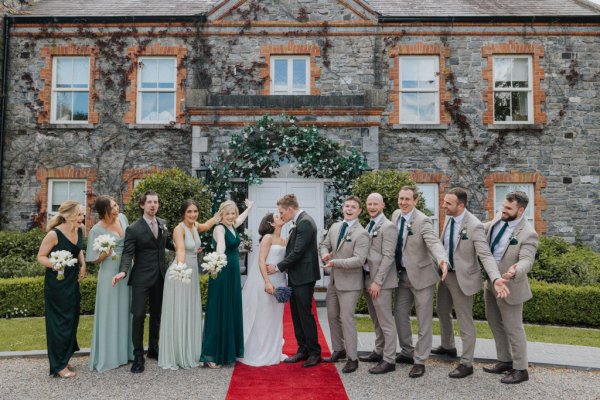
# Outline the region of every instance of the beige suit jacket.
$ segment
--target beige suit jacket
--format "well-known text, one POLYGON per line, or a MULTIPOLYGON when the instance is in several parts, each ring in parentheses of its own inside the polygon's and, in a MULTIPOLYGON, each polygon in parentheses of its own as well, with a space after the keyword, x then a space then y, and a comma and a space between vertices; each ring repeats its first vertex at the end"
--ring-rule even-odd
POLYGON ((353 225, 346 230, 344 237, 337 247, 338 236, 343 222, 338 222, 332 225, 320 247, 321 256, 332 252, 332 257, 330 260, 333 264, 330 277, 330 285, 334 285, 337 290, 362 290, 364 282, 362 268, 365 262, 367 256, 369 244, 369 235, 357 220, 353 225))
MULTIPOLYGON (((403 262, 407 272, 410 282, 415 289, 419 290, 437 283, 440 279, 440 272, 436 263, 445 260, 448 264, 447 255, 443 246, 437 235, 434 233, 433 224, 430 218, 420 211, 415 208, 411 218, 405 225, 405 229, 409 229, 406 239, 403 243, 403 262)), ((397 222, 402 213, 399 209, 393 212, 392 220, 395 226, 398 226, 397 222)))
MULTIPOLYGON (((527 274, 531 269, 534 262, 539 240, 537 234, 533 228, 524 217, 521 222, 516 226, 511 237, 514 237, 513 244, 508 243, 498 266, 500 274, 504 274, 512 265, 517 264, 516 275, 515 279, 509 281, 508 286, 511 294, 505 298, 506 302, 513 305, 523 303, 531 298, 532 294, 528 280, 527 274)), ((501 219, 499 214, 494 220, 486 222, 484 226, 486 233, 487 242, 489 243, 492 227, 501 219)), ((486 282, 486 287, 495 294, 494 286, 486 282)))
MULTIPOLYGON (((454 226, 459 232, 458 240, 455 244, 454 255, 454 268, 460 288, 465 295, 469 296, 473 295, 483 288, 483 284, 478 259, 478 257, 492 282, 496 279, 502 277, 498 271, 498 267, 488 245, 485 231, 482 222, 467 210, 465 210, 465 215, 459 227, 454 226)), ((443 242, 447 229, 450 229, 449 224, 450 218, 446 218, 446 222, 442 234, 441 239, 443 242)))
POLYGON ((367 257, 366 263, 369 269, 369 278, 365 282, 365 287, 368 287, 373 282, 377 283, 383 289, 397 288, 398 284, 395 262, 395 249, 397 241, 398 232, 396 226, 383 215, 379 222, 374 225, 369 235, 370 239, 370 245, 367 257))

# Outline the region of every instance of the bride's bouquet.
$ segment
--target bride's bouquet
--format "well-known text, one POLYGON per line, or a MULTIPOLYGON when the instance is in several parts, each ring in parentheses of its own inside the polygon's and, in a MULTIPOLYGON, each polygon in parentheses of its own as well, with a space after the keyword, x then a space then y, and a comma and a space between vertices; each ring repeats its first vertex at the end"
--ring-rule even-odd
POLYGON ((292 288, 290 287, 285 286, 281 286, 274 289, 273 295, 278 302, 280 303, 284 303, 288 302, 291 296, 292 292, 292 288))
POLYGON ((170 280, 177 280, 183 283, 190 284, 191 281, 192 269, 187 267, 187 265, 183 263, 173 263, 169 269, 168 278, 170 280))
POLYGON ((201 264, 202 269, 210 274, 211 278, 216 278, 219 272, 224 268, 227 263, 227 258, 225 254, 214 252, 207 254, 203 259, 205 262, 201 264))
MULTIPOLYGON (((116 241, 113 236, 108 234, 104 234, 97 237, 94 241, 93 245, 93 249, 101 253, 103 252, 108 255, 112 252, 116 246, 116 241)), ((117 256, 113 251, 112 259, 113 260, 117 260, 117 256)))
POLYGON ((71 267, 77 264, 77 259, 73 257, 72 253, 66 250, 58 250, 60 251, 55 251, 50 254, 49 259, 53 266, 52 269, 57 271, 57 280, 64 280, 64 271, 66 267, 71 267))

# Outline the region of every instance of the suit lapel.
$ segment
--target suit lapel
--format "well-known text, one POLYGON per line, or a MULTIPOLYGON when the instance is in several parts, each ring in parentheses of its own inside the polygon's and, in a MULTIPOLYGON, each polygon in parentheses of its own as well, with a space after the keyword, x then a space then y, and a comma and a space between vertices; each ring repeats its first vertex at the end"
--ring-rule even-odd
MULTIPOLYGON (((343 237, 339 240, 339 244, 337 244, 336 249, 337 252, 342 245, 343 245, 346 240, 344 239, 348 236, 351 236, 358 222, 355 222, 351 227, 347 228, 347 229, 343 237)), ((340 223, 340 228, 337 233, 336 237, 336 241, 341 229, 341 225, 340 223)))
POLYGON ((462 241, 462 235, 461 233, 463 229, 466 229, 467 224, 470 217, 470 213, 469 212, 465 210, 465 214, 458 229, 458 233, 459 232, 457 243, 456 241, 454 249, 455 251, 459 248, 458 247, 462 241))
POLYGON ((511 246, 510 242, 510 238, 515 237, 520 233, 524 226, 525 219, 524 217, 518 225, 517 225, 512 233, 508 238, 506 246, 502 255, 503 259, 505 255, 510 246, 511 246))
MULTIPOLYGON (((146 234, 150 236, 150 238, 156 241, 157 240, 154 236, 150 227, 146 220, 142 217, 140 220, 141 226, 142 224, 142 229, 146 234)), ((159 227, 159 231, 160 233, 160 229, 159 227)))
POLYGON ((418 210, 414 209, 410 219, 406 221, 404 229, 406 230, 406 236, 404 240, 403 241, 403 253, 406 248, 409 237, 409 227, 412 229, 413 222, 415 219, 417 211, 418 210))

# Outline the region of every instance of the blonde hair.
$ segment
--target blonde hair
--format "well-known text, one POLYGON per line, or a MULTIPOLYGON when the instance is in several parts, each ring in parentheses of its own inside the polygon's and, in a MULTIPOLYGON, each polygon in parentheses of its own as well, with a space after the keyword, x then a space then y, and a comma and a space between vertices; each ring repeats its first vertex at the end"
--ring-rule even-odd
POLYGON ((60 205, 58 212, 47 224, 47 231, 49 231, 55 227, 70 220, 76 219, 79 213, 83 208, 82 204, 76 201, 71 200, 67 200, 60 205))
POLYGON ((224 215, 228 210, 233 208, 235 210, 236 218, 239 216, 239 210, 235 202, 231 200, 224 201, 226 202, 221 203, 218 212, 219 217, 220 217, 222 221, 224 217, 224 215))

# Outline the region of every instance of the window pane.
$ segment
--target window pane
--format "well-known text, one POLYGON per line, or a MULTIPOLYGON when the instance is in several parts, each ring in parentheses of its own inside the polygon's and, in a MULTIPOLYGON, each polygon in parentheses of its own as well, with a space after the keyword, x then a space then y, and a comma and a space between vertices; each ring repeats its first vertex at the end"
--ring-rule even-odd
POLYGON ((158 93, 141 93, 141 106, 140 108, 141 112, 140 119, 143 121, 149 121, 158 120, 157 109, 157 99, 158 93))
POLYGON ((52 188, 52 201, 51 199, 52 207, 52 211, 54 212, 58 211, 60 204, 69 199, 69 185, 68 181, 53 181, 52 188))
POLYGON ((513 60, 512 81, 513 87, 518 88, 528 88, 528 59, 524 58, 515 58, 513 60))
POLYGON ((419 93, 418 99, 419 107, 419 122, 435 122, 435 103, 436 93, 419 93))
POLYGON ((430 216, 434 224, 434 232, 439 232, 439 208, 438 185, 429 183, 430 184, 417 184, 418 189, 422 194, 425 204, 426 209, 423 211, 429 216, 430 216))
POLYGON ((73 63, 71 58, 56 58, 56 81, 55 88, 72 88, 72 77, 73 63))
POLYGON ((157 88, 158 84, 157 80, 158 72, 158 60, 154 59, 149 59, 145 58, 140 61, 141 77, 141 88, 157 88))
POLYGON ((298 59, 293 59, 293 89, 306 89, 306 60, 298 59))
POLYGON ((55 116, 56 120, 64 121, 65 120, 72 120, 72 98, 73 92, 57 92, 56 95, 56 114, 55 116))
POLYGON ((87 121, 88 117, 88 102, 89 94, 86 90, 86 92, 73 92, 73 120, 82 121, 87 121))
POLYGON ((435 89, 437 76, 436 75, 436 67, 434 59, 421 59, 418 64, 419 68, 418 75, 419 73, 419 80, 418 84, 419 88, 426 88, 435 89))
POLYGON ((418 71, 419 65, 418 60, 414 59, 401 59, 401 88, 405 89, 416 88, 418 87, 418 79, 419 74, 418 71))
POLYGON ((164 88, 175 89, 175 59, 162 59, 158 61, 158 79, 159 81, 158 86, 160 88, 164 88))
POLYGON ((510 100, 511 92, 494 92, 494 121, 511 121, 510 112, 510 100))
POLYGON ((418 119, 418 102, 417 93, 402 93, 401 102, 400 118, 402 123, 407 123, 416 122, 418 119))
POLYGON ((161 121, 175 121, 175 98, 174 93, 158 93, 158 109, 159 115, 157 119, 161 121))
POLYGON ((72 88, 88 88, 89 82, 89 58, 74 58, 73 61, 73 74, 72 81, 73 83, 72 88))
POLYGON ((75 181, 77 182, 70 182, 69 192, 70 200, 74 200, 79 202, 85 206, 85 198, 86 200, 85 191, 85 182, 79 182, 75 181))
POLYGON ((512 104, 511 108, 512 114, 512 121, 528 121, 528 102, 527 100, 528 96, 528 92, 511 92, 512 104))
POLYGON ((510 87, 511 76, 511 72, 512 58, 494 58, 493 61, 494 87, 499 88, 510 87))
POLYGON ((275 60, 274 69, 274 84, 278 86, 287 86, 288 82, 287 73, 287 60, 275 60))

